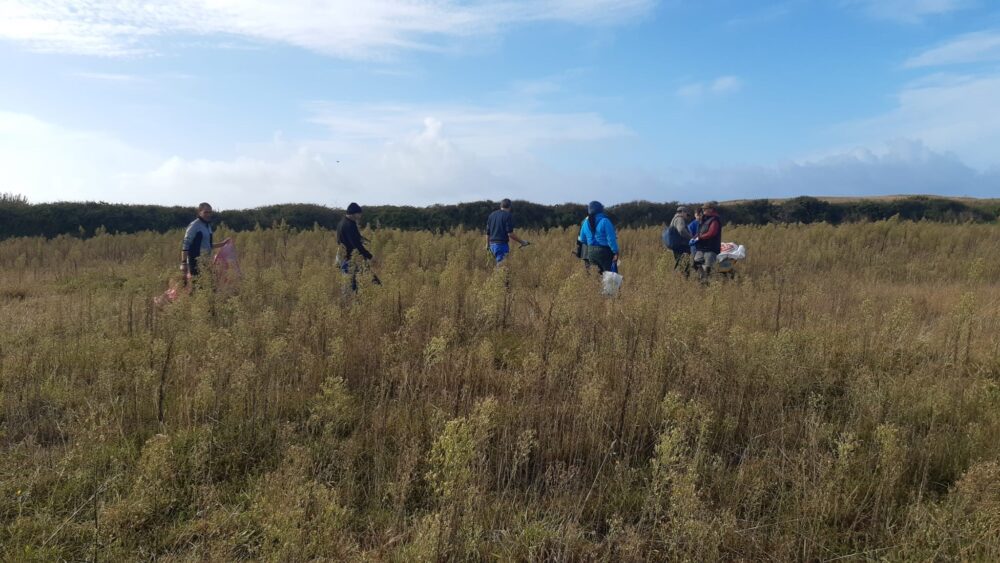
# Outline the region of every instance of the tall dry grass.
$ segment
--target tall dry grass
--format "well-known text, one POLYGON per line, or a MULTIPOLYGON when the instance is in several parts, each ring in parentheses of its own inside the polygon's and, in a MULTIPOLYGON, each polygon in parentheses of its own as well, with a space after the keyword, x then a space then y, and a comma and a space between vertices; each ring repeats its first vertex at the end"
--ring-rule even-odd
POLYGON ((998 227, 890 222, 845 226, 773 226, 726 229, 751 252, 736 281, 703 288, 676 275, 654 229, 621 232, 625 286, 618 299, 599 298, 596 282, 570 254, 575 232, 528 233, 533 246, 513 252, 508 270, 494 271, 477 232, 440 235, 384 230, 372 233, 384 283, 351 296, 334 264, 335 237, 328 231, 261 230, 234 234, 245 275, 237 292, 202 290, 160 311, 150 299, 165 289, 180 233, 0 241, 0 559, 9 560, 551 560, 1000 560, 1000 308, 998 227))

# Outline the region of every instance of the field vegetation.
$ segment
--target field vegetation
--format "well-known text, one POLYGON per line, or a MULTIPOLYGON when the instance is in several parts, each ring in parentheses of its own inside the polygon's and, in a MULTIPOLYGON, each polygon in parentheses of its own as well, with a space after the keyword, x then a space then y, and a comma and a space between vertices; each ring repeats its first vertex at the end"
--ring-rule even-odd
POLYGON ((533 246, 513 252, 508 269, 494 270, 478 232, 370 231, 383 285, 350 294, 335 264, 336 238, 329 230, 258 229, 233 233, 244 276, 236 289, 202 288, 161 310, 151 300, 164 291, 177 261, 180 232, 7 239, 0 248, 0 560, 308 561, 551 560, 651 561, 774 560, 1000 560, 1000 231, 996 225, 910 222, 894 219, 874 223, 746 226, 727 229, 726 239, 746 244, 750 255, 735 280, 702 287, 675 274, 656 227, 622 230, 624 291, 614 300, 598 296, 598 281, 571 256, 574 231, 524 232, 533 246))

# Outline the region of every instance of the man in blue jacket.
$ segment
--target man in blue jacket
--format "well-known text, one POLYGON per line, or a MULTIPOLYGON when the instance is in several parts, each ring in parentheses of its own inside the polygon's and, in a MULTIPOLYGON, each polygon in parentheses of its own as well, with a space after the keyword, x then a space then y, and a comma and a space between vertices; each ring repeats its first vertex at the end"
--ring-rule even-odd
POLYGON ((587 263, 596 265, 601 273, 608 271, 614 271, 617 267, 619 249, 615 229, 609 218, 604 213, 604 207, 599 201, 593 201, 588 204, 588 216, 582 223, 578 241, 587 247, 587 263))

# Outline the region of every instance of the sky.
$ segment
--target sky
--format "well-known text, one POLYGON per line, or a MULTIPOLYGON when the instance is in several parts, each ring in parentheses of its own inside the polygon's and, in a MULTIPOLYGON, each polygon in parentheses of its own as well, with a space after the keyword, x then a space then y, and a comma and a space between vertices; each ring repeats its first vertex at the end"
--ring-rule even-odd
POLYGON ((95 201, 189 205, 208 200, 221 210, 300 201, 342 207, 348 203, 425 205, 510 197, 544 203, 654 201, 907 194, 1000 197, 1000 1, 986 0, 376 0, 0 0, 0 192, 25 195, 30 201, 95 201))

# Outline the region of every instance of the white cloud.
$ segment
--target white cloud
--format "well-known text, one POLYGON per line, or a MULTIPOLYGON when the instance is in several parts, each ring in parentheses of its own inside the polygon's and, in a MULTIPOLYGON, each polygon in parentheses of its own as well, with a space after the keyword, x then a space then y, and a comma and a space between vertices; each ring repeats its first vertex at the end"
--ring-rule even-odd
POLYGON ((940 66, 1000 60, 1000 31, 983 31, 965 34, 943 44, 925 51, 907 60, 904 65, 909 68, 940 66))
POLYGON ((145 151, 136 149, 105 133, 89 131, 78 131, 57 126, 28 115, 0 111, 0 170, 3 170, 2 190, 27 195, 32 201, 77 200, 129 201, 134 196, 120 182, 121 175, 130 172, 138 172, 156 165, 157 157, 145 151))
POLYGON ((177 185, 210 191, 228 207, 244 207, 279 201, 309 201, 342 205, 354 199, 377 203, 422 204, 496 198, 496 194, 520 190, 524 197, 543 199, 562 193, 547 182, 553 173, 535 157, 535 151, 554 146, 569 146, 575 143, 608 142, 631 133, 624 126, 608 123, 595 114, 553 114, 483 108, 434 108, 403 105, 315 103, 313 121, 328 128, 329 135, 321 139, 286 142, 279 137, 255 156, 222 161, 172 159, 152 172, 132 178, 134 182, 161 192, 177 185), (539 184, 551 186, 545 194, 534 191, 539 184))
POLYGON ((709 96, 721 96, 738 92, 742 89, 743 84, 742 80, 735 76, 720 76, 710 81, 704 82, 693 82, 682 85, 675 93, 679 97, 691 101, 699 101, 709 96))
POLYGON ((846 5, 861 8, 865 13, 874 18, 912 24, 922 22, 926 17, 937 16, 969 8, 975 4, 975 0, 843 0, 846 5))
POLYGON ((974 166, 984 168, 997 165, 1000 142, 1000 114, 997 110, 997 102, 1000 98, 1000 72, 972 75, 941 75, 928 77, 907 86, 897 95, 897 107, 883 115, 846 124, 839 129, 846 138, 870 144, 891 138, 919 139, 934 150, 953 152, 974 166))
POLYGON ((146 54, 154 50, 152 39, 175 35, 228 36, 293 45, 326 54, 349 58, 376 58, 402 50, 439 49, 448 38, 468 38, 498 33, 507 26, 538 22, 560 22, 582 25, 610 25, 649 13, 657 0, 478 0, 470 3, 457 0, 328 0, 319 2, 312 0, 167 0, 153 3, 142 0, 65 0, 60 2, 33 0, 6 0, 0 4, 0 37, 28 45, 32 50, 118 57, 146 54))

